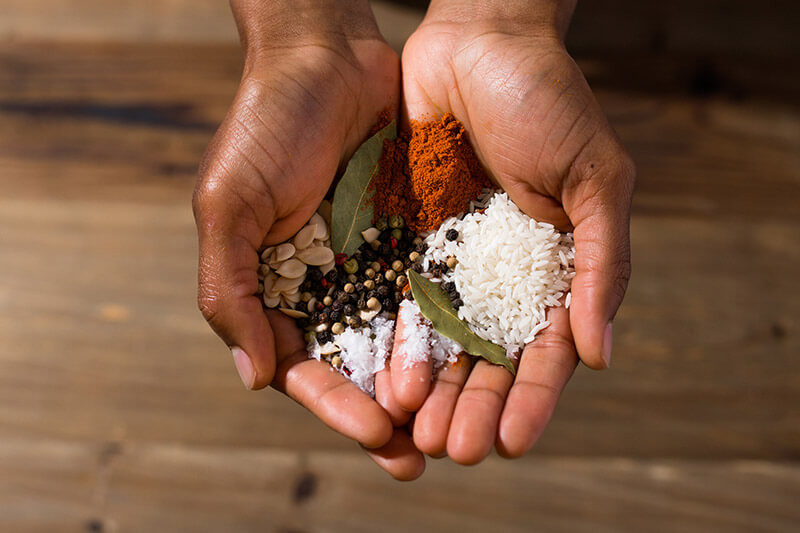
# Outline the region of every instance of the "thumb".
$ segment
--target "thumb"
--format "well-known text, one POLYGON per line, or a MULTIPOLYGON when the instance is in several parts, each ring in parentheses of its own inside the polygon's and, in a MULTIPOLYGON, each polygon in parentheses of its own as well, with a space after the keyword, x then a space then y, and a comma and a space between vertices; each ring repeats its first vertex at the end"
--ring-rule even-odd
POLYGON ((570 316, 570 324, 578 353, 583 363, 595 370, 610 367, 612 343, 612 321, 623 299, 631 273, 629 232, 630 206, 636 170, 632 161, 615 139, 609 139, 609 143, 595 142, 580 154, 565 182, 562 198, 565 210, 574 226, 576 277, 572 280, 570 316))
POLYGON ((194 195, 193 205, 198 231, 199 244, 198 305, 205 319, 231 350, 235 365, 245 386, 252 390, 264 388, 272 381, 275 371, 275 344, 272 330, 263 309, 261 300, 256 294, 258 284, 259 246, 274 217, 274 211, 267 195, 260 194, 257 201, 245 197, 252 189, 234 192, 224 180, 205 179, 200 181, 194 195), (253 209, 251 205, 263 205, 263 208, 253 209))

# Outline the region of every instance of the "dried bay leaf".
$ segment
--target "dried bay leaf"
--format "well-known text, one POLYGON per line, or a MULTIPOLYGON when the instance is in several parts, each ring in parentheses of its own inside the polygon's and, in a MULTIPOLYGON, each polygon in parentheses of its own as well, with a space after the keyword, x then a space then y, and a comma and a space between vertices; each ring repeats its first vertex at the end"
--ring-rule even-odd
POLYGON ((373 207, 370 201, 373 191, 368 191, 371 179, 378 172, 380 159, 383 151, 384 139, 396 139, 396 123, 393 121, 362 144, 351 158, 344 173, 335 190, 332 207, 331 242, 334 252, 350 255, 364 242, 360 232, 371 226, 373 215, 373 207))
POLYGON ((494 364, 502 365, 515 375, 515 369, 506 354, 505 349, 478 336, 469 328, 468 324, 459 318, 457 312, 452 306, 449 298, 437 283, 432 282, 410 269, 407 274, 411 290, 423 316, 431 322, 435 330, 447 337, 459 343, 468 354, 479 356, 494 364))

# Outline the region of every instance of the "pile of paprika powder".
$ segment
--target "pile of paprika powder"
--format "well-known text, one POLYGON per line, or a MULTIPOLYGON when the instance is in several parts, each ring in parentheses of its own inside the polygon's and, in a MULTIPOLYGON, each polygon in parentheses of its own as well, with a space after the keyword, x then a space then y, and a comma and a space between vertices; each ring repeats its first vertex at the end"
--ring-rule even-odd
POLYGON ((419 232, 435 230, 444 220, 466 210, 470 201, 476 199, 484 188, 492 186, 469 142, 464 127, 450 112, 439 119, 427 121, 412 120, 408 131, 402 132, 395 140, 386 140, 378 174, 373 178, 370 187, 374 189, 373 200, 376 217, 388 214, 400 214, 412 230, 419 232))

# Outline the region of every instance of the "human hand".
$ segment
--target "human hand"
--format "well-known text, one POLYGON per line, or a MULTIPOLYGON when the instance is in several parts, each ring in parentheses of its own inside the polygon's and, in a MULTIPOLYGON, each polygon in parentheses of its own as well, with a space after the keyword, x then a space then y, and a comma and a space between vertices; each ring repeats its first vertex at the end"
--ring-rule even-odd
MULTIPOLYGON (((233 0, 232 5, 246 53, 243 79, 232 105, 210 145, 202 163, 193 202, 199 237, 199 307, 213 329, 231 349, 237 369, 247 389, 259 389, 271 384, 311 410, 333 429, 362 443, 379 459, 397 447, 411 446, 408 435, 394 435, 390 420, 381 407, 325 363, 308 359, 300 330, 280 312, 264 313, 260 298, 256 296, 259 249, 287 240, 307 222, 325 196, 340 165, 347 160, 367 134, 382 109, 397 106, 399 89, 399 59, 380 36, 367 2, 337 2, 330 0, 278 1, 233 0)), ((381 465, 397 477, 410 477, 419 464, 388 459, 381 465)), ((421 460, 419 452, 404 457, 421 460)))
POLYGON ((447 455, 462 464, 473 464, 483 459, 495 444, 499 453, 512 458, 523 454, 532 446, 549 420, 559 396, 579 359, 595 370, 610 366, 611 322, 625 292, 630 271, 628 225, 635 170, 579 70, 564 48, 563 37, 575 2, 434 0, 422 25, 409 40, 402 55, 404 114, 412 119, 452 112, 464 125, 485 168, 527 215, 574 232, 576 250, 571 309, 553 308, 548 315, 551 325, 522 351, 516 379, 504 369, 479 360, 470 371, 469 361, 441 371, 429 393, 431 365, 419 365, 406 369, 402 358, 393 358, 390 370, 380 377, 377 397, 399 425, 415 410, 413 441, 420 450, 432 456, 447 455))

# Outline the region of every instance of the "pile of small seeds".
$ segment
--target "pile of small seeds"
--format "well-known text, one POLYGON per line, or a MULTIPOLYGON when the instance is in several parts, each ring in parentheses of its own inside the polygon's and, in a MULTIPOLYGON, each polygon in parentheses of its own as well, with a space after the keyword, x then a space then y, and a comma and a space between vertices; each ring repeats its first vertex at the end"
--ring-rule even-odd
POLYGON ((404 271, 420 261, 426 249, 423 240, 406 227, 401 216, 379 218, 374 226, 361 233, 365 241, 350 258, 344 254, 336 254, 334 268, 325 274, 317 269, 310 270, 306 280, 300 287, 302 301, 308 302, 309 318, 303 326, 312 333, 320 344, 330 343, 333 335, 341 334, 347 327, 357 328, 383 312, 393 319, 403 296, 403 290, 408 283, 404 271))
POLYGON ((319 347, 322 358, 347 375, 350 375, 340 356, 341 347, 333 342, 348 329, 367 328, 377 316, 394 322, 400 303, 411 294, 405 272, 410 268, 422 272, 421 261, 427 249, 422 238, 407 227, 403 218, 396 215, 380 217, 375 221, 375 225, 362 232, 364 243, 350 256, 334 253, 329 247, 329 226, 324 216, 318 213, 309 222, 291 241, 263 251, 259 274, 261 281, 259 288, 266 307, 275 307, 297 320, 298 326, 305 330, 305 340, 310 345, 319 347), (308 244, 306 233, 326 237, 320 244, 314 239, 308 244))
POLYGON ((323 206, 292 239, 279 245, 266 248, 260 255, 261 260, 258 273, 259 281, 257 292, 262 295, 264 305, 268 308, 278 308, 286 314, 294 318, 304 318, 301 289, 307 278, 314 270, 320 274, 329 272, 335 267, 335 256, 330 247, 330 234, 329 225, 324 214, 330 211, 323 206))

